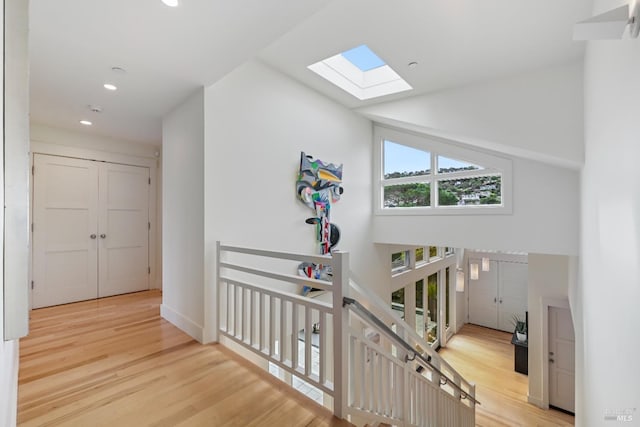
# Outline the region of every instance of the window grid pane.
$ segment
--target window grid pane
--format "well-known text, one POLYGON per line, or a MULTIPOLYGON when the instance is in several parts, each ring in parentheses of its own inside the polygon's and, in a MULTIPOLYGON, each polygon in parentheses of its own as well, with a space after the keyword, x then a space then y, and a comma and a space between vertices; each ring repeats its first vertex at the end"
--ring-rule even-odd
POLYGON ((392 270, 396 270, 401 268, 408 267, 409 263, 409 260, 408 251, 403 251, 401 252, 393 253, 391 256, 392 266, 392 270))
POLYGON ((498 205, 502 204, 502 197, 501 192, 502 184, 500 175, 495 175, 491 176, 482 176, 438 181, 438 206, 458 206, 481 205, 498 205))
POLYGON ((430 206, 430 184, 426 183, 409 183, 405 184, 388 185, 384 186, 384 208, 405 207, 426 207, 430 206))
POLYGON ((431 155, 429 152, 417 149, 385 140, 384 143, 384 179, 414 176, 422 176, 431 174, 431 155))
POLYGON ((432 345, 438 338, 438 325, 437 321, 438 305, 438 273, 434 273, 428 277, 427 281, 428 285, 427 306, 427 311, 428 315, 425 323, 425 327, 427 334, 427 342, 432 345))
POLYGON ((421 279, 415 283, 415 292, 416 298, 415 302, 416 312, 416 332, 422 337, 424 337, 425 326, 424 305, 424 280, 421 279))
POLYGON ((485 169, 477 165, 464 161, 454 159, 443 156, 437 156, 438 165, 438 169, 437 167, 438 174, 454 173, 455 172, 468 171, 485 169))

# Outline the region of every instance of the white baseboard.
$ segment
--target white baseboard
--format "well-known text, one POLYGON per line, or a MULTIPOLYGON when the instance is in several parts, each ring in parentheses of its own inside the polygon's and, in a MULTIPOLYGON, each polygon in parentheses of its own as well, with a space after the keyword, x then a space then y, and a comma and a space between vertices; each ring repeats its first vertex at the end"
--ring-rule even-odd
POLYGON ((528 395, 528 402, 540 408, 545 409, 549 409, 548 406, 549 405, 545 405, 542 399, 528 395))
POLYGON ((160 307, 161 316, 165 319, 201 343, 202 343, 204 334, 203 327, 198 325, 191 320, 164 304, 163 303, 160 307))

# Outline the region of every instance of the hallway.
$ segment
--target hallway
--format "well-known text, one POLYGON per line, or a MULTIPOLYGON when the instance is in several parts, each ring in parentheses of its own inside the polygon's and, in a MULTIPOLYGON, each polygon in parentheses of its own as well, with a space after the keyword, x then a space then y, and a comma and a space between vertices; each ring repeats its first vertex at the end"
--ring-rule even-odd
POLYGON ((335 418, 326 410, 219 345, 201 345, 159 316, 161 296, 159 290, 138 293, 35 310, 31 312, 31 333, 20 342, 20 356, 18 426, 236 426, 347 426, 351 424, 335 418))
POLYGON ((528 381, 526 376, 514 371, 513 352, 510 334, 470 324, 466 324, 447 344, 439 353, 446 360, 468 380, 476 384, 476 397, 482 404, 476 408, 476 425, 485 427, 546 426, 574 426, 574 417, 555 410, 545 411, 527 402, 528 381))

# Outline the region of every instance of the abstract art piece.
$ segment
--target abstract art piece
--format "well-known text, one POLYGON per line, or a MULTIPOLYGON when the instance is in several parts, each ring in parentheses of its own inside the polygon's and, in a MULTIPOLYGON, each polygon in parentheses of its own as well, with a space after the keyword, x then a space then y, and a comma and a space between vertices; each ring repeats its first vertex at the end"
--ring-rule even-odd
MULTIPOLYGON (((336 203, 340 198, 343 192, 342 184, 342 165, 338 166, 331 163, 327 164, 301 151, 300 166, 296 188, 299 199, 314 212, 315 216, 306 219, 306 223, 316 225, 316 240, 318 241, 321 254, 330 254, 337 244, 340 238, 340 231, 338 227, 330 222, 330 216, 332 204, 336 203)), ((330 280, 332 275, 330 267, 307 263, 302 263, 298 269, 299 274, 312 278, 330 280)), ((306 287, 303 293, 307 293, 310 289, 306 287)))

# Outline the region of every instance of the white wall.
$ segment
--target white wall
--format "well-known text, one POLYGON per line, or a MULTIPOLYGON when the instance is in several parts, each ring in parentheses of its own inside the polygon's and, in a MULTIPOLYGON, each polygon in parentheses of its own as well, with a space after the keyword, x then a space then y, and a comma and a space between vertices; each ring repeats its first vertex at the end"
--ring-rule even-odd
MULTIPOLYGON (((5 333, 0 340, 0 425, 10 427, 16 425, 17 398, 18 356, 19 347, 17 340, 5 341, 5 333)), ((5 321, 4 262, 0 262, 0 310, 0 331, 5 331, 5 321)), ((4 150, 0 150, 0 202, 4 207, 5 199, 5 165, 4 150)), ((0 123, 4 130, 4 112, 13 106, 9 97, 4 92, 4 86, 1 86, 2 100, 0 104, 0 123)), ((3 54, 5 45, 4 34, 4 0, 0 4, 0 48, 3 54)), ((5 236, 5 223, 4 208, 0 212, 0 235, 5 236)), ((4 132, 0 136, 4 148, 8 144, 4 132)), ((4 245, 0 245, 0 259, 4 260, 4 245)), ((5 65, 3 61, 3 66, 0 70, 0 76, 4 81, 5 65)))
POLYGON ((30 128, 30 136, 32 141, 36 142, 40 142, 77 149, 76 153, 81 154, 87 151, 93 153, 98 152, 102 152, 106 155, 115 155, 119 154, 127 157, 150 158, 155 158, 155 152, 159 151, 161 144, 160 140, 155 144, 145 144, 102 136, 79 130, 72 130, 59 128, 34 122, 32 122, 30 128))
POLYGON ((29 284, 29 230, 28 219, 29 197, 29 90, 28 69, 29 65, 28 50, 28 1, 18 2, 12 1, 5 4, 4 91, 4 98, 6 107, 4 111, 4 157, 4 192, 5 227, 3 244, 9 249, 4 255, 4 339, 16 339, 28 334, 29 284))
POLYGON ((528 337, 528 366, 529 388, 528 397, 530 402, 542 407, 548 407, 548 372, 547 353, 548 331, 547 322, 549 305, 569 308, 568 292, 571 258, 567 256, 547 255, 530 253, 528 257, 529 270, 528 279, 528 308, 529 314, 528 337))
POLYGON ((577 168, 583 163, 583 127, 582 112, 583 100, 581 63, 574 63, 517 76, 428 94, 393 102, 379 104, 357 110, 376 121, 408 127, 406 124, 414 125, 418 131, 422 130, 433 135, 447 137, 466 143, 512 155, 569 167, 577 168))
POLYGON ((204 90, 200 89, 163 118, 163 148, 162 165, 163 179, 162 208, 163 226, 163 299, 161 315, 199 341, 203 341, 204 315, 204 175, 204 90))
POLYGON ((229 244, 245 245, 266 249, 318 253, 313 227, 304 222, 313 212, 297 199, 295 186, 301 151, 325 161, 344 164, 343 186, 345 191, 341 200, 332 207, 330 220, 340 227, 342 236, 338 248, 351 252, 351 267, 361 285, 376 290, 382 297, 387 290, 389 274, 384 258, 386 252, 371 242, 372 172, 372 126, 370 122, 260 63, 250 61, 206 90, 205 103, 205 201, 205 230, 208 338, 215 339, 215 301, 214 297, 215 243, 218 239, 229 244))
POLYGON ((374 240, 379 243, 406 244, 418 245, 427 242, 432 245, 524 252, 576 255, 578 251, 579 237, 579 173, 572 170, 523 159, 515 158, 513 162, 513 214, 493 215, 435 215, 425 216, 409 215, 405 216, 387 215, 374 216, 374 240))
MULTIPOLYGON (((640 93, 640 39, 629 39, 627 34, 622 41, 589 41, 585 61, 585 164, 582 177, 582 195, 581 288, 578 299, 582 301, 583 329, 581 356, 585 359, 582 368, 583 384, 578 395, 580 401, 577 423, 586 426, 604 425, 605 411, 629 410, 634 420, 624 425, 640 425, 640 391, 638 387, 640 382, 638 326, 640 322, 640 169, 637 164, 640 157, 640 105, 637 98, 640 93)), ((594 13, 599 13, 621 5, 618 0, 594 0, 594 13)))
POLYGON ((160 152, 160 145, 143 144, 110 138, 83 132, 67 130, 37 123, 30 124, 31 153, 56 155, 149 167, 152 180, 150 191, 150 220, 153 226, 149 238, 149 262, 152 269, 150 287, 161 288, 162 271, 160 258, 162 242, 160 231, 161 225, 160 205, 161 179, 161 173, 158 156, 160 152))

